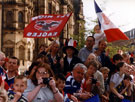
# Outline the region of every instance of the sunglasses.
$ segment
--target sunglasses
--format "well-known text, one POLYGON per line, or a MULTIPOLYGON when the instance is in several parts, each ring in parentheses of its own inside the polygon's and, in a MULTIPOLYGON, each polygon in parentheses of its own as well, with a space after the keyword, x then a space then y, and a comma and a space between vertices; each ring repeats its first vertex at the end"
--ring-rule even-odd
POLYGON ((47 72, 37 71, 39 75, 40 74, 45 75, 49 73, 47 72))

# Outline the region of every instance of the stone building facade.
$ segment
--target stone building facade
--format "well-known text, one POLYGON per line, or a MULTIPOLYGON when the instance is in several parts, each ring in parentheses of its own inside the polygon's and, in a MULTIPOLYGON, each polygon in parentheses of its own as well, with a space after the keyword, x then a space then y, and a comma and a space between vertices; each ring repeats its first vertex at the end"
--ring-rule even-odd
MULTIPOLYGON (((52 39, 44 38, 40 39, 26 38, 23 37, 23 31, 26 26, 30 23, 30 19, 35 16, 42 14, 65 14, 71 12, 72 12, 72 15, 58 38, 53 38, 54 40, 56 39, 60 40, 60 43, 63 43, 64 39, 72 37, 71 35, 74 34, 75 30, 76 31, 75 27, 79 24, 76 25, 77 16, 79 15, 83 16, 82 13, 82 11, 80 10, 75 13, 75 8, 73 0, 0 0, 0 34, 1 38, 0 41, 1 49, 8 57, 13 56, 15 56, 19 58, 20 60, 20 72, 22 72, 28 68, 28 67, 31 63, 33 59, 33 57, 37 52, 40 45, 41 44, 45 43, 48 44, 50 43, 52 39)), ((81 8, 82 7, 82 3, 78 2, 78 6, 79 4, 81 8)))

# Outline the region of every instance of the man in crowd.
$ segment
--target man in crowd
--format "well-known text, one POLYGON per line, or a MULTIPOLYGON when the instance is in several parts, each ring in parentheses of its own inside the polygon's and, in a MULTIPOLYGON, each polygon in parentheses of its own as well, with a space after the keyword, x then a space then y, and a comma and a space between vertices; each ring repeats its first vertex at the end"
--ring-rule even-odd
POLYGON ((20 65, 19 61, 20 62, 18 58, 16 57, 10 57, 7 65, 7 72, 5 81, 6 81, 11 88, 12 88, 12 86, 14 82, 14 79, 18 74, 19 63, 20 65))
POLYGON ((83 64, 79 63, 75 65, 72 72, 72 76, 71 74, 66 80, 65 86, 64 90, 65 94, 68 94, 68 98, 69 98, 75 102, 78 102, 78 99, 83 99, 84 100, 89 98, 90 97, 90 93, 81 93, 82 90, 81 89, 82 81, 87 70, 87 67, 83 64))
POLYGON ((103 40, 101 40, 100 42, 99 40, 98 48, 95 52, 95 53, 98 57, 98 61, 102 64, 103 67, 106 67, 111 68, 112 64, 112 63, 108 55, 108 52, 105 51, 107 47, 107 41, 103 40))
POLYGON ((81 49, 80 50, 78 56, 84 64, 84 62, 85 62, 90 53, 94 52, 93 46, 95 43, 95 38, 92 36, 88 36, 86 40, 86 47, 84 47, 81 49))

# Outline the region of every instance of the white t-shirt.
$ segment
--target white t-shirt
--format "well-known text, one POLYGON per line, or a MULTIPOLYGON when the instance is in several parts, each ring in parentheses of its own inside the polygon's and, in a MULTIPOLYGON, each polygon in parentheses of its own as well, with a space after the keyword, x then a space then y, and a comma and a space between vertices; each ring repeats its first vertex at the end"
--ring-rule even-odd
POLYGON ((67 57, 67 60, 69 64, 70 65, 72 58, 67 57))
POLYGON ((113 82, 115 84, 114 88, 115 88, 121 83, 124 78, 125 74, 124 73, 121 77, 118 71, 116 74, 115 72, 115 74, 111 76, 110 82, 113 82))
MULTIPOLYGON (((32 102, 45 102, 54 101, 55 100, 54 97, 53 93, 48 87, 45 87, 41 88, 37 95, 32 102)), ((27 88, 24 92, 24 96, 27 97, 28 93, 32 91, 34 88, 35 90, 35 86, 36 87, 30 79, 28 79, 27 82, 27 88)))

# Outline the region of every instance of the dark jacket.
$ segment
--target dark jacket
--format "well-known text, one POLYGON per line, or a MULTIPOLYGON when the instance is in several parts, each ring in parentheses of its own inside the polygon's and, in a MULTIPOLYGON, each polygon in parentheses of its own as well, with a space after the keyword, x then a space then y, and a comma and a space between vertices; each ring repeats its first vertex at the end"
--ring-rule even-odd
POLYGON ((108 55, 107 57, 105 54, 105 52, 102 52, 100 55, 100 60, 102 61, 100 61, 103 67, 108 67, 110 69, 112 67, 112 63, 108 55))
POLYGON ((70 65, 67 60, 67 56, 65 56, 64 59, 64 74, 67 74, 67 72, 71 72, 72 71, 74 66, 78 63, 82 63, 82 62, 78 57, 74 56, 73 55, 70 65))
POLYGON ((61 56, 60 58, 57 54, 56 57, 57 63, 55 64, 53 63, 53 59, 52 59, 50 54, 47 55, 47 56, 52 69, 55 75, 57 75, 57 74, 62 72, 60 62, 61 56))

